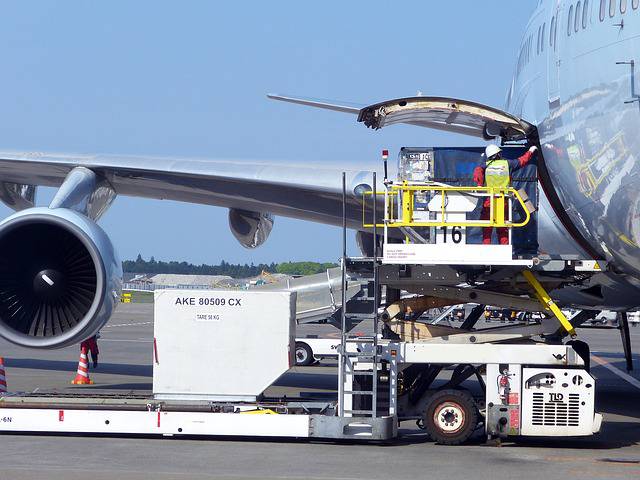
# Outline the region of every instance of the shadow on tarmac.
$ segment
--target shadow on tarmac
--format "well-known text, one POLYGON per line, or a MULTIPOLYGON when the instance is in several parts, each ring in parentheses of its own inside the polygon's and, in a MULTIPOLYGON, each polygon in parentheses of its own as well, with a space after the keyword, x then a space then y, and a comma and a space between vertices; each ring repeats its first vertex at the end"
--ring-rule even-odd
POLYGON ((280 377, 272 386, 285 387, 318 388, 320 389, 337 390, 338 386, 337 378, 336 375, 292 372, 287 372, 280 377))
POLYGON ((91 385, 77 385, 69 387, 69 389, 76 390, 84 390, 88 391, 99 390, 116 390, 139 391, 143 391, 147 393, 152 390, 152 383, 125 383, 119 384, 103 383, 97 382, 91 385))
MULTIPOLYGON (((607 419, 607 415, 618 415, 624 417, 629 417, 633 419, 640 419, 640 391, 632 393, 624 390, 602 389, 604 390, 598 390, 596 398, 596 411, 605 414, 605 423, 612 420, 607 419)), ((640 424, 636 422, 636 427, 640 433, 640 424)))
MULTIPOLYGON (((4 365, 9 368, 44 370, 55 371, 72 372, 77 369, 78 362, 54 360, 16 358, 4 357, 4 365)), ((152 377, 152 365, 146 365, 122 364, 112 363, 100 363, 97 368, 90 367, 90 372, 105 374, 122 375, 152 377)))
MULTIPOLYGON (((607 358, 615 358, 624 359, 625 358, 624 353, 620 352, 608 352, 592 351, 591 353, 595 355, 607 358)), ((640 362, 640 354, 634 353, 633 352, 632 357, 634 361, 634 368, 640 368, 640 364, 637 362, 640 362)), ((624 366, 626 364, 621 363, 624 372, 626 370, 624 366)))
POLYGON ((564 449, 583 449, 606 450, 614 450, 624 447, 640 445, 640 428, 637 422, 603 422, 602 429, 600 433, 592 437, 556 438, 550 437, 542 437, 538 438, 528 437, 522 437, 514 445, 508 444, 508 446, 519 447, 538 447, 564 449))

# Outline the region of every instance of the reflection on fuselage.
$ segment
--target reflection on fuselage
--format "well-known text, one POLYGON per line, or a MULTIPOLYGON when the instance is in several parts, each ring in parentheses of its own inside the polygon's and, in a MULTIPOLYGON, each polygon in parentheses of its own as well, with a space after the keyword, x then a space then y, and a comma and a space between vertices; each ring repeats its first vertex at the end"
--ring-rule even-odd
POLYGON ((568 1, 553 2, 544 1, 531 18, 523 44, 528 62, 520 62, 507 99, 507 110, 537 125, 545 163, 553 186, 569 218, 592 249, 611 262, 618 280, 634 290, 637 298, 625 299, 629 306, 640 305, 640 297, 634 285, 640 284, 640 168, 640 104, 632 86, 635 74, 631 60, 640 60, 640 8, 633 8, 631 1, 623 15, 618 7, 613 17, 609 16, 608 1, 605 17, 600 21, 600 1, 586 2, 585 22, 575 20, 573 9, 577 3, 568 1), (553 22, 557 26, 555 30, 544 27, 553 22), (533 49, 528 46, 533 37, 533 49))

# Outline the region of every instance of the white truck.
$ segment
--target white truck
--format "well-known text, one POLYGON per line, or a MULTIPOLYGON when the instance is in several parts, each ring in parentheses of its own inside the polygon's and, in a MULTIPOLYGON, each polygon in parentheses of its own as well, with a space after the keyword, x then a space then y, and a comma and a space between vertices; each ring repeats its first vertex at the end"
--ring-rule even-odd
POLYGON ((312 365, 325 358, 338 358, 338 350, 341 343, 341 338, 322 338, 309 336, 307 337, 298 337, 295 341, 295 362, 296 366, 307 366, 312 365))

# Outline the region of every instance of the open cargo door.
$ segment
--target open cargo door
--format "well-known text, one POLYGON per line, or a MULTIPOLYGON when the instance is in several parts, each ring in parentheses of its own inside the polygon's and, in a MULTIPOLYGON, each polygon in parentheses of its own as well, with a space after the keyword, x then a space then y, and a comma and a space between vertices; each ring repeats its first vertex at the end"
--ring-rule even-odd
POLYGON ((535 127, 522 119, 498 109, 470 101, 452 98, 423 96, 402 98, 385 101, 368 106, 351 103, 274 94, 267 94, 268 98, 281 101, 358 115, 358 121, 373 129, 379 129, 392 124, 402 123, 469 135, 489 140, 499 137, 504 141, 519 141, 535 137, 535 127))
POLYGON ((505 141, 518 141, 527 139, 535 131, 535 127, 527 122, 503 111, 484 105, 464 100, 438 97, 410 97, 381 102, 361 109, 358 115, 358 121, 364 123, 368 128, 379 129, 392 124, 402 123, 469 135, 489 140, 500 137, 505 141))

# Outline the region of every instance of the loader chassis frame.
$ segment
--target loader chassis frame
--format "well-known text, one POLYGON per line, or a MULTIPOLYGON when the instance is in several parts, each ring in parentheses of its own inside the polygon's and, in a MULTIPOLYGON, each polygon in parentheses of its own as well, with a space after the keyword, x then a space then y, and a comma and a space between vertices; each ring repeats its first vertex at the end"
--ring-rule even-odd
MULTIPOLYGON (((356 414, 336 415, 337 407, 335 402, 276 400, 239 404, 192 401, 157 401, 153 397, 79 396, 58 397, 17 394, 3 396, 0 402, 0 431, 4 433, 21 432, 176 436, 183 435, 209 436, 278 437, 379 440, 389 440, 398 436, 398 418, 413 418, 398 405, 398 374, 401 369, 413 365, 427 364, 434 365, 468 364, 486 368, 487 372, 498 371, 500 365, 508 364, 512 371, 521 371, 534 366, 541 371, 557 372, 574 371, 588 382, 594 380, 583 370, 584 362, 569 345, 498 345, 494 344, 452 345, 380 341, 379 348, 379 373, 387 376, 387 380, 381 384, 388 393, 386 411, 379 411, 376 417, 362 417, 356 414)), ((487 412, 486 430, 489 435, 521 433, 536 434, 518 425, 503 433, 497 426, 503 412, 495 408, 489 393, 480 409, 487 412)), ((368 362, 353 362, 349 380, 353 380, 361 369, 369 368, 368 362)), ((521 404, 513 402, 509 407, 511 420, 522 417, 521 404)), ((350 344, 354 350, 367 353, 370 343, 350 344)), ((584 435, 593 433, 590 424, 584 427, 584 435)), ((346 410, 352 409, 353 405, 345 405, 346 410)), ((529 412, 534 407, 525 405, 529 412)))

